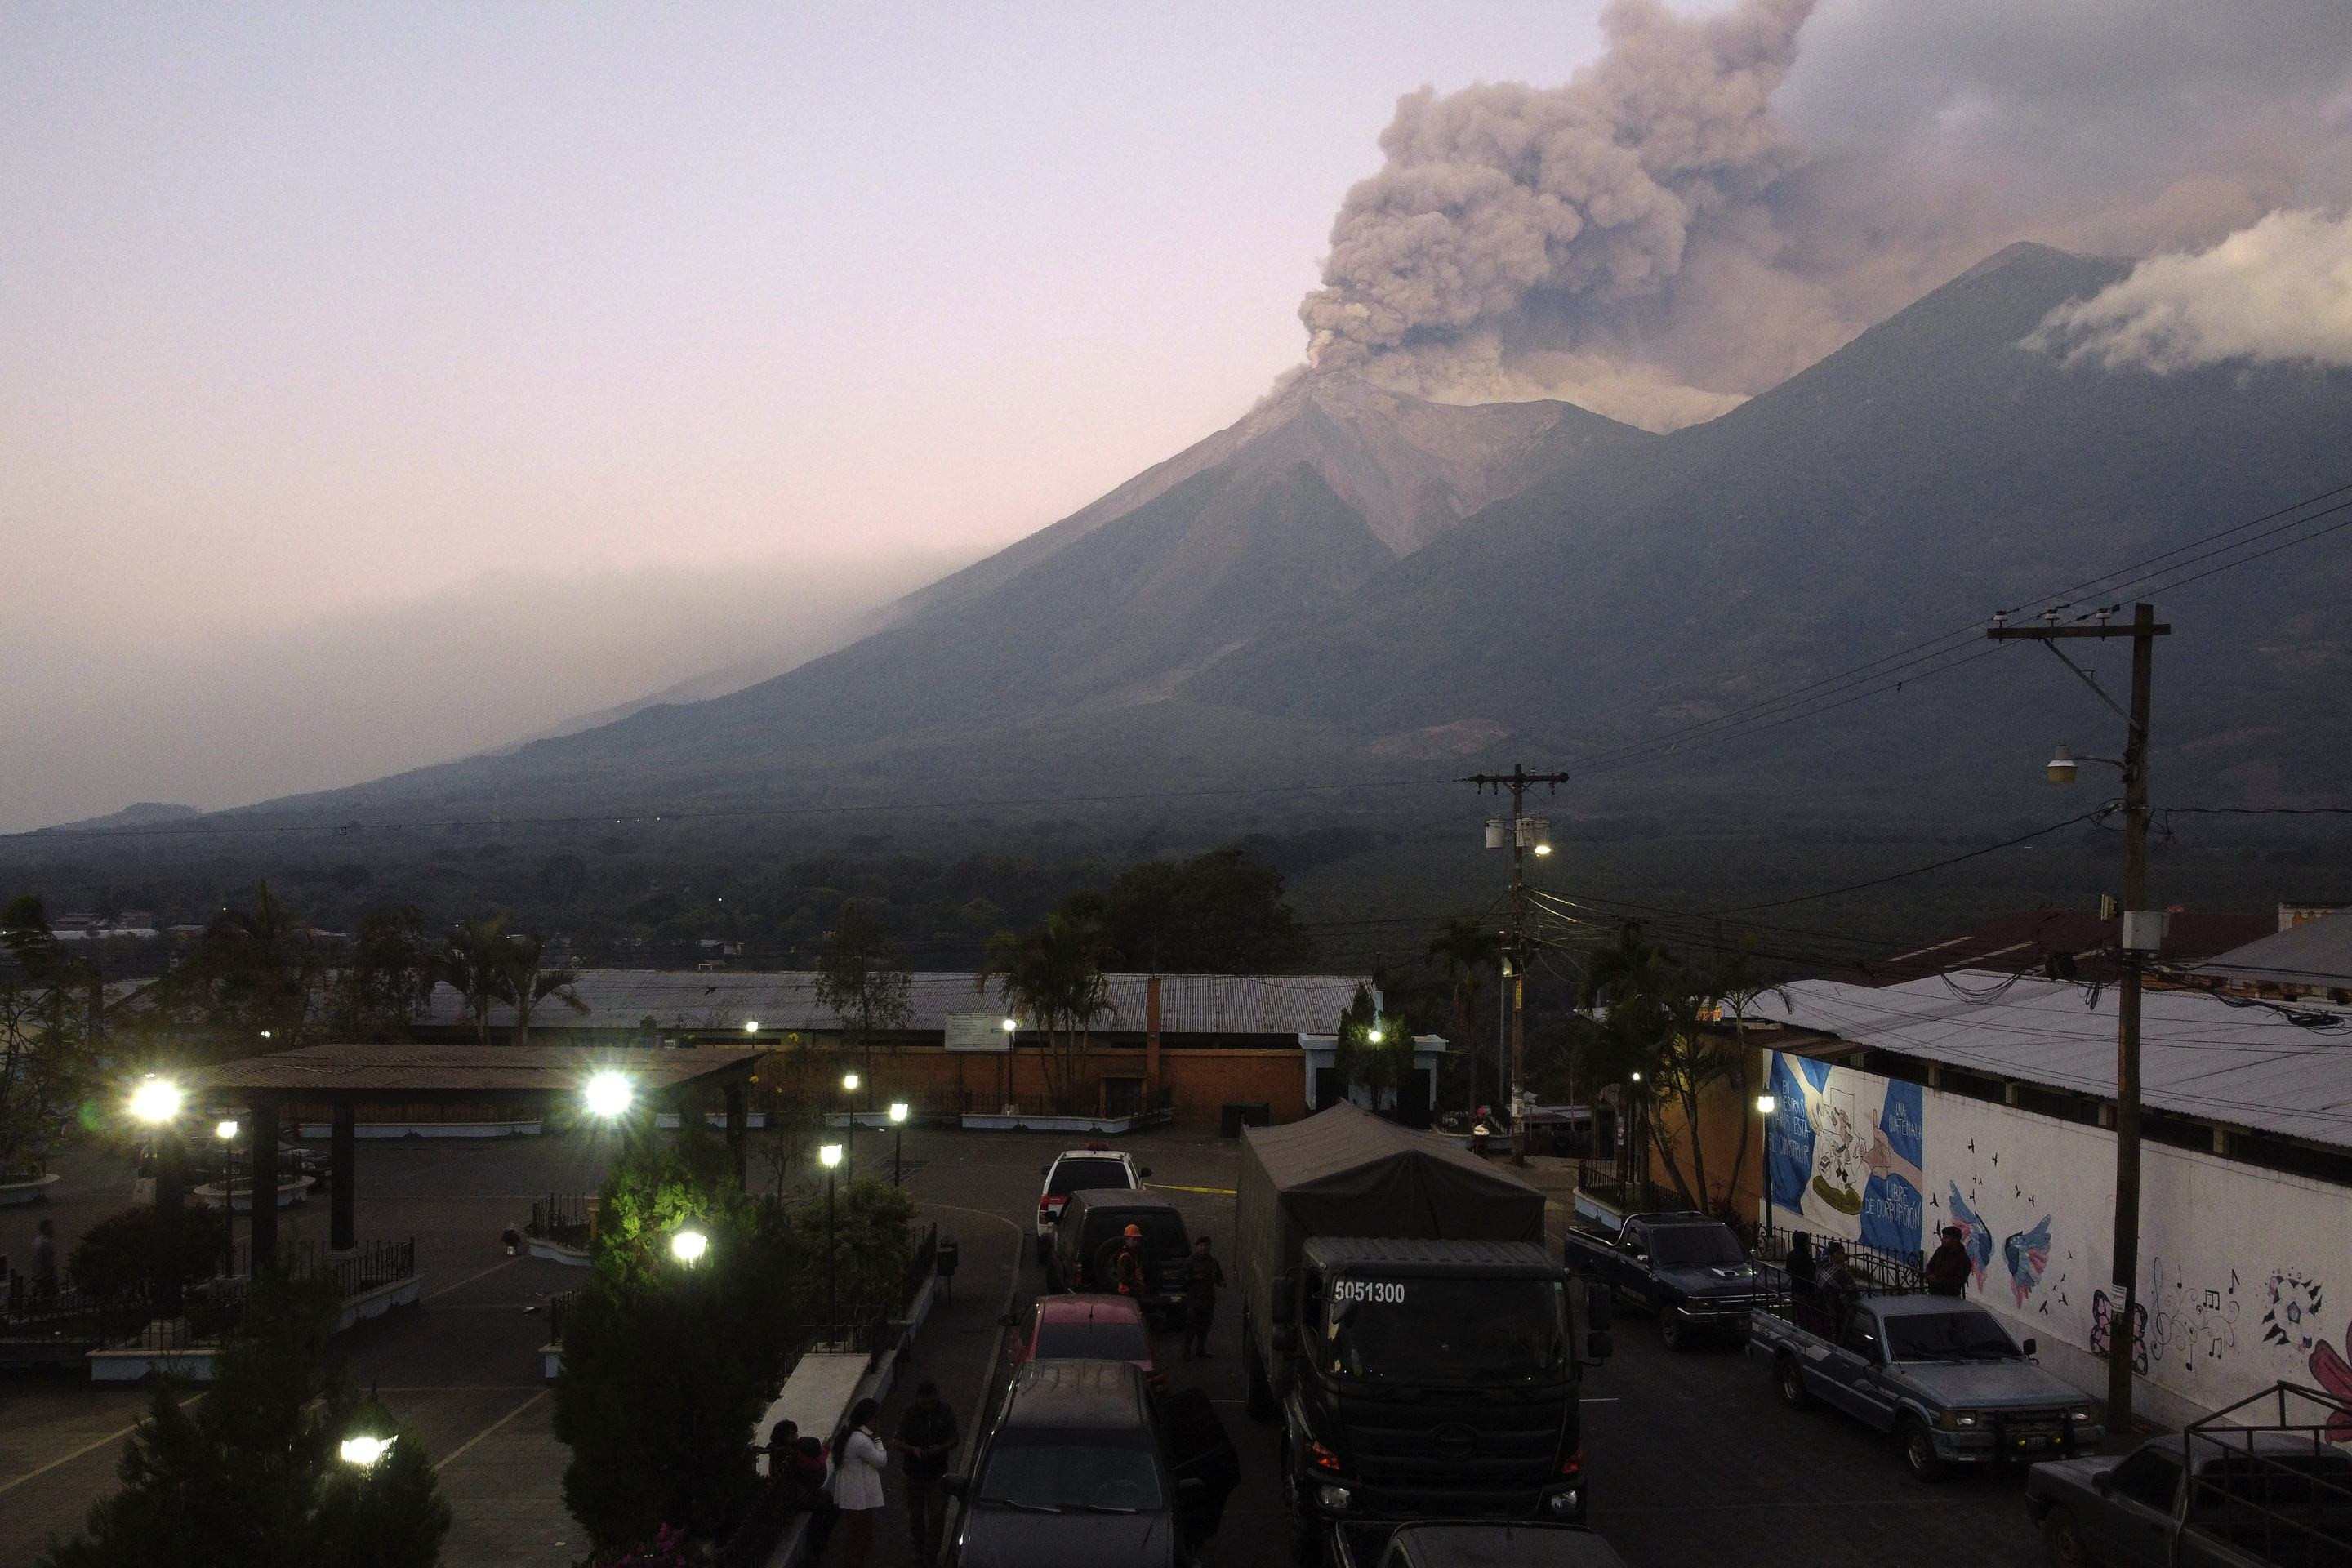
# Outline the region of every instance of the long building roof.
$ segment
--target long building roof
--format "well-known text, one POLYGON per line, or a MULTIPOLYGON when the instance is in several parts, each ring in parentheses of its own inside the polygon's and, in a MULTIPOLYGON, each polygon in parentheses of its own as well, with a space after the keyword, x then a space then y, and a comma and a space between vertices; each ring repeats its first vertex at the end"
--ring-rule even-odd
MULTIPOLYGON (((600 969, 583 971, 572 988, 585 1010, 577 1011, 553 997, 533 1007, 533 1029, 635 1030, 649 1017, 659 1031, 737 1032, 756 1022, 761 1033, 839 1030, 842 1020, 821 998, 812 972, 736 973, 600 969)), ((1258 976, 1162 974, 1160 1026, 1163 1035, 1292 1036, 1331 1029, 1367 978, 1344 975, 1258 976)), ((942 1031, 950 1014, 1003 1014, 1002 985, 981 989, 969 973, 929 973, 909 975, 908 1031, 942 1031)), ((1111 1006, 1096 1023, 1097 1032, 1141 1033, 1146 1027, 1148 975, 1118 973, 1107 976, 1111 1006)), ((445 983, 435 989, 421 1022, 446 1028, 470 1024, 461 995, 445 983)), ((512 1006, 499 1003, 488 1016, 493 1028, 513 1024, 512 1006)))
POLYGON ((2200 976, 2256 984, 2342 991, 2352 990, 2352 910, 2345 910, 2288 928, 2214 956, 2193 970, 2200 976))
MULTIPOLYGON (((1747 1016, 1836 1036, 1846 1042, 1990 1075, 2113 1099, 2116 1084, 2117 991, 1980 971, 1962 971, 1883 988, 1809 979, 1751 1003, 1747 1016)), ((2203 991, 2150 990, 2142 1000, 2143 1103, 2186 1116, 2352 1149, 2352 1015, 2331 1030, 2307 1028, 2275 1009, 2232 1004, 2203 991)))

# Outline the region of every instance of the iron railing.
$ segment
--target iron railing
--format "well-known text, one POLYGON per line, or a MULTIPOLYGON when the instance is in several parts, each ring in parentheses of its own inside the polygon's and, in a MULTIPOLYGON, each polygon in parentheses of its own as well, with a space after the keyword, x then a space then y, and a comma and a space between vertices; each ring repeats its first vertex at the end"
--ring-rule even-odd
POLYGON ((584 1248, 590 1237, 592 1194, 551 1194, 533 1202, 526 1233, 531 1237, 571 1247, 584 1248))
POLYGON ((2352 1458, 2340 1444, 2352 1440, 2352 1398, 2283 1382, 2187 1426, 2179 1438, 2188 1479, 2182 1497, 2183 1527, 2226 1542, 2278 1568, 2313 1568, 2352 1562, 2352 1458))
MULTIPOLYGON (((13 1276, 0 1314, 0 1338, 83 1342, 94 1346, 119 1342, 151 1349, 175 1349, 215 1341, 242 1321, 251 1270, 249 1242, 230 1250, 228 1272, 184 1285, 180 1316, 159 1327, 160 1296, 152 1287, 101 1296, 69 1289, 41 1297, 13 1276)), ((329 1278, 343 1300, 415 1273, 415 1244, 413 1238, 379 1241, 351 1253, 331 1257, 310 1245, 280 1249, 278 1265, 294 1279, 329 1278)))

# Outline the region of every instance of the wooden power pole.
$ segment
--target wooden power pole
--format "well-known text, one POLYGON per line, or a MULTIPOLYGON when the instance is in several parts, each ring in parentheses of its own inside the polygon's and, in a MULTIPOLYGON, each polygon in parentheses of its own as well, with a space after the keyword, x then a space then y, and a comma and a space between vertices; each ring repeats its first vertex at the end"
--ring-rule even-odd
MULTIPOLYGON (((2147 907, 2147 843, 2150 811, 2147 750, 2154 641, 2172 629, 2156 621, 2153 605, 2139 602, 2126 625, 2081 625, 2011 627, 1997 623, 1987 634, 1993 640, 2042 641, 2128 725, 2123 758, 2084 758, 2121 768, 2123 783, 2125 861, 2120 931, 2116 1127, 2116 1171, 2111 1273, 2116 1307, 2110 1316, 2106 1426, 2112 1435, 2128 1432, 2134 1402, 2136 1289, 2141 1184, 2141 1009, 2144 965, 2162 946, 2164 918, 2147 907), (2063 639, 2132 638, 2132 683, 2127 713, 2087 674, 2064 658, 2057 645, 2063 639)), ((2053 784, 2071 782, 2075 760, 2062 751, 2049 767, 2053 784)))
POLYGON ((1524 798, 1528 786, 1540 784, 1551 791, 1569 780, 1567 773, 1530 773, 1517 763, 1508 774, 1481 773, 1458 781, 1511 795, 1511 814, 1507 822, 1488 824, 1488 847, 1496 847, 1507 842, 1511 851, 1510 921, 1505 942, 1508 984, 1502 999, 1511 1024, 1507 1082, 1502 1086, 1513 1131, 1514 1163, 1526 1164, 1527 1132, 1521 1088, 1525 1079, 1524 979, 1528 955, 1528 905, 1525 876, 1525 858, 1531 847, 1539 855, 1549 854, 1549 824, 1525 816, 1524 798))

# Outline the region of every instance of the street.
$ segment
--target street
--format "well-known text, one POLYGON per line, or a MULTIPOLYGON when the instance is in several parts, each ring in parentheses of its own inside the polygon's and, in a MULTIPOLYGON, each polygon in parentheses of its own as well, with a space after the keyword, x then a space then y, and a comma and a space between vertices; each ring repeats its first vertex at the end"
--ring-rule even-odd
MULTIPOLYGON (((1892 1445, 1833 1413, 1784 1410, 1762 1368, 1725 1347, 1669 1355, 1648 1320, 1620 1317, 1615 1360, 1589 1377, 1583 1415, 1592 1523, 1635 1568, 1801 1563, 1859 1568, 1956 1552, 1986 1568, 2022 1568, 2042 1559, 2015 1476, 1964 1476, 1930 1488, 1911 1481, 1892 1445)), ((472 1143, 362 1142, 359 1206, 362 1238, 416 1236, 425 1305, 359 1329, 338 1342, 353 1377, 373 1386, 432 1454, 457 1521, 443 1557, 454 1568, 560 1568, 584 1554, 584 1540, 559 1501, 566 1449, 554 1441, 536 1352, 546 1335, 545 1300, 581 1282, 579 1270, 502 1256, 498 1233, 525 1215, 531 1196, 593 1187, 602 1155, 588 1140, 548 1138, 472 1143)), ((964 1426, 964 1459, 1007 1374, 998 1319, 1032 1300, 1043 1279, 1028 1247, 1042 1163, 1070 1142, 1062 1136, 912 1131, 906 1136, 907 1184, 920 1213, 963 1244, 951 1299, 936 1310, 885 1411, 886 1435, 921 1378, 937 1380, 964 1426)), ((124 1432, 144 1409, 144 1395, 56 1377, 13 1377, 0 1386, 0 1565, 26 1564, 112 1488, 124 1432)), ((1184 1363, 1173 1335, 1158 1346, 1175 1380, 1205 1387, 1241 1449, 1244 1476, 1206 1557, 1213 1568, 1276 1568, 1288 1558, 1273 1431, 1246 1418, 1237 1300, 1227 1291, 1206 1363, 1184 1363)), ((1203 1132, 1161 1131, 1124 1142, 1231 1269, 1237 1145, 1203 1132)), ((58 1223, 61 1245, 128 1197, 110 1162, 78 1154, 47 1214, 58 1223)), ((891 1514, 877 1539, 877 1563, 913 1563, 893 1479, 891 1514)), ((12 1210, 0 1223, 0 1247, 22 1252, 37 1211, 12 1210)), ((862 1167, 887 1171, 888 1137, 860 1134, 862 1167)), ((323 1203, 289 1212, 288 1235, 305 1237, 323 1224, 323 1203)))

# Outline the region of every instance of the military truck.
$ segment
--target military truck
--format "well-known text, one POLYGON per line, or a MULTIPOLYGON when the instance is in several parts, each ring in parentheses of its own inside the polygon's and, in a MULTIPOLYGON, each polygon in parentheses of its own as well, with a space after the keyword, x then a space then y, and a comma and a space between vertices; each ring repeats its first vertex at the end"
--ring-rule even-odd
POLYGON ((1608 1354, 1606 1292, 1587 1292, 1544 1249, 1544 1196, 1533 1187, 1440 1140, 1410 1133, 1344 1103, 1287 1127, 1246 1130, 1237 1194, 1236 1265, 1252 1413, 1281 1423, 1282 1466, 1301 1561, 1319 1558, 1332 1525, 1341 1521, 1497 1518, 1577 1521, 1585 1510, 1578 1394, 1582 1368, 1608 1354))

